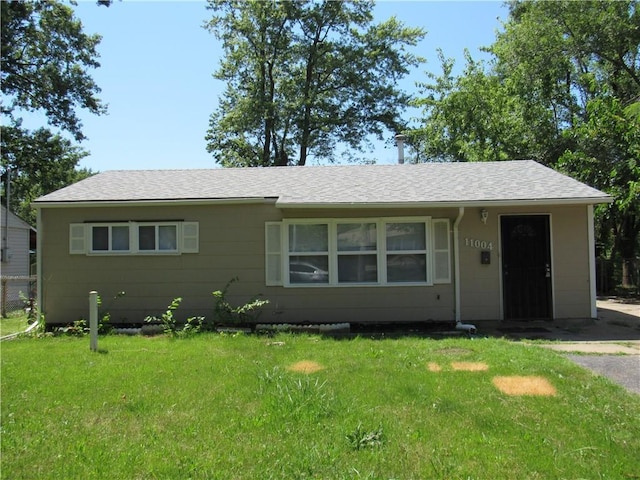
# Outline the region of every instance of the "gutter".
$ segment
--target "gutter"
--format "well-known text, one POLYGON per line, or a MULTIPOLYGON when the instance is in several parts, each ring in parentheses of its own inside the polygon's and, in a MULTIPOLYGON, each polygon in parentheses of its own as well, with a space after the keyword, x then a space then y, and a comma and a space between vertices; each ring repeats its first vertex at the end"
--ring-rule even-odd
POLYGON ((246 198, 222 198, 200 199, 155 199, 127 200, 102 200, 62 201, 35 201, 33 205, 37 208, 77 208, 82 207, 86 208, 109 207, 131 207, 154 206, 177 206, 220 205, 255 204, 272 204, 276 203, 276 198, 272 197, 248 197, 246 198))
POLYGON ((447 208, 484 207, 488 208, 495 207, 541 206, 576 205, 593 205, 613 202, 613 198, 609 196, 601 197, 532 199, 459 201, 426 201, 404 202, 316 202, 294 201, 279 199, 275 202, 276 207, 291 209, 346 209, 350 208, 365 209, 398 208, 447 208))
POLYGON ((613 202, 612 196, 592 197, 560 198, 530 199, 476 200, 455 201, 373 202, 311 202, 291 200, 276 196, 266 197, 216 198, 184 198, 113 200, 69 200, 53 201, 43 200, 34 202, 34 206, 43 208, 102 207, 149 206, 175 206, 255 204, 274 204, 277 208, 288 209, 369 209, 396 208, 440 208, 491 207, 542 206, 569 205, 593 205, 613 202))

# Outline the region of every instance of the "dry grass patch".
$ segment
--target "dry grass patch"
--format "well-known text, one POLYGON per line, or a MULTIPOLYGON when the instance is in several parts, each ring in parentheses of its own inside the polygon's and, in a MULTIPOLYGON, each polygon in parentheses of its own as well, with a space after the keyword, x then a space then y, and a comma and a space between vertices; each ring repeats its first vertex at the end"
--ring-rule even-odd
POLYGON ((486 363, 482 362, 451 362, 451 366, 453 370, 466 371, 486 371, 490 368, 486 363))
POLYGON ((308 374, 315 373, 315 372, 323 370, 325 367, 316 362, 307 360, 303 360, 292 365, 288 367, 288 370, 291 371, 308 374))
POLYGON ((518 396, 525 395, 550 396, 555 396, 557 392, 555 388, 546 378, 538 376, 499 376, 493 378, 493 383, 499 390, 508 395, 518 396))
POLYGON ((428 365, 428 370, 432 372, 440 372, 442 369, 442 367, 438 364, 434 362, 429 362, 428 365))

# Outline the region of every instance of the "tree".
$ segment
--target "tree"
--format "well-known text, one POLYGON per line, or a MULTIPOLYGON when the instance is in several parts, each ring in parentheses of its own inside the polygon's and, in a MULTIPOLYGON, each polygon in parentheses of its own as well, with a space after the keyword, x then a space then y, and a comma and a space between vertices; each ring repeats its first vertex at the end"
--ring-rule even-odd
POLYGON ((1 87, 4 100, 2 107, 2 163, 3 179, 14 181, 10 208, 27 220, 34 221, 29 205, 32 199, 68 184, 91 172, 75 170, 78 161, 87 154, 59 134, 42 127, 33 132, 23 128, 21 116, 26 112, 42 112, 51 126, 69 134, 76 141, 83 141, 82 125, 77 114, 77 108, 85 109, 95 114, 103 114, 106 110, 97 97, 100 90, 88 73, 90 69, 99 67, 96 48, 100 40, 99 35, 88 35, 83 32, 81 22, 74 17, 72 8, 56 1, 39 0, 30 2, 14 1, 3 2, 1 10, 1 87))
POLYGON ((524 111, 528 108, 518 95, 514 93, 511 82, 489 72, 484 62, 477 62, 465 51, 466 67, 462 75, 455 78, 452 74, 454 63, 452 59, 446 59, 440 50, 439 57, 443 71, 442 75, 426 74, 432 82, 418 84, 426 96, 415 100, 412 104, 422 108, 426 118, 422 126, 408 132, 409 141, 418 151, 419 158, 440 161, 482 161, 515 159, 527 157, 537 150, 531 147, 535 141, 530 128, 525 120, 524 111))
POLYGON ((323 1, 254 1, 210 0, 209 7, 215 14, 206 27, 222 41, 225 55, 215 76, 228 83, 218 109, 212 114, 207 135, 208 149, 225 166, 305 165, 309 157, 314 155, 329 160, 335 158, 336 144, 344 144, 355 151, 361 149, 370 133, 381 138, 386 130, 396 133, 403 125, 399 114, 410 98, 397 87, 397 81, 423 60, 407 51, 407 47, 415 45, 425 35, 421 29, 407 28, 394 18, 377 25, 372 24, 372 3, 360 1, 343 2, 323 1))
POLYGON ((30 224, 35 225, 35 213, 31 207, 31 202, 40 196, 66 186, 89 176, 93 173, 87 169, 76 170, 78 162, 88 154, 78 147, 73 145, 71 141, 51 132, 46 127, 31 131, 15 126, 3 127, 1 141, 3 165, 10 165, 11 169, 5 169, 3 181, 11 180, 11 210, 30 224))
MULTIPOLYGON (((423 85, 423 98, 417 103, 424 108, 423 126, 410 134, 420 142, 428 156, 450 160, 499 160, 507 158, 531 158, 569 174, 611 194, 615 199, 612 206, 598 208, 599 240, 607 245, 613 258, 629 258, 640 255, 640 198, 638 194, 640 146, 638 117, 640 94, 640 15, 636 0, 618 1, 553 1, 518 0, 510 2, 510 15, 494 44, 486 49, 493 57, 489 64, 476 63, 468 56, 466 70, 458 77, 451 76, 451 63, 443 60, 443 75, 431 77, 433 83, 423 85)), ((623 274, 623 284, 630 278, 623 274)))

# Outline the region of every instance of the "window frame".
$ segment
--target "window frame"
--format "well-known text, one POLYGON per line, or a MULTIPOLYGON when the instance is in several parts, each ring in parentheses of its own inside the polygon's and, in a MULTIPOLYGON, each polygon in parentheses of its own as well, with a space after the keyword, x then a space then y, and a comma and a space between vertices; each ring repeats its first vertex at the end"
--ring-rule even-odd
MULTIPOLYGON (((407 216, 403 217, 345 218, 327 218, 285 219, 280 222, 266 222, 266 228, 275 228, 275 225, 280 225, 280 278, 275 278, 269 271, 267 261, 265 274, 268 286, 279 285, 289 288, 364 287, 383 286, 390 287, 431 286, 435 284, 434 279, 433 218, 429 216, 407 216), (327 225, 328 237, 328 247, 329 281, 325 283, 298 283, 290 281, 290 256, 299 256, 299 253, 289 251, 289 226, 305 224, 327 225), (400 282, 387 280, 387 255, 397 253, 406 253, 410 250, 394 251, 387 251, 386 225, 395 223, 417 223, 424 224, 424 234, 425 250, 414 251, 425 256, 426 261, 425 270, 425 281, 412 281, 400 282), (340 282, 338 278, 338 258, 343 255, 376 255, 377 281, 373 282, 340 282), (376 250, 366 250, 342 251, 338 250, 338 240, 337 233, 339 224, 375 224, 376 232, 376 250)), ((265 241, 265 253, 273 259, 277 254, 274 250, 274 246, 265 241)), ((447 222, 450 219, 438 219, 447 222)))
POLYGON ((136 238, 135 246, 138 254, 160 254, 169 255, 178 253, 180 249, 179 240, 180 233, 179 222, 136 222, 134 235, 136 238), (161 248, 161 227, 175 227, 175 248, 171 249, 165 249, 161 248), (154 249, 141 248, 140 243, 140 227, 154 227, 154 249))
POLYGON ((116 221, 114 222, 99 222, 71 223, 69 231, 69 254, 81 254, 89 256, 125 256, 130 255, 143 256, 152 255, 171 256, 199 252, 199 222, 175 221, 116 221), (129 245, 128 250, 114 249, 113 236, 112 232, 115 227, 128 227, 129 245), (139 243, 140 236, 139 227, 154 227, 154 249, 141 249, 139 243), (175 227, 175 248, 167 249, 160 248, 161 228, 166 226, 175 227), (94 228, 106 228, 108 233, 108 249, 94 249, 94 228))
POLYGON ((89 228, 88 237, 89 253, 96 255, 105 254, 122 254, 122 255, 131 253, 132 249, 132 237, 131 226, 129 222, 121 222, 117 223, 92 223, 89 228), (117 227, 126 227, 128 230, 128 249, 115 249, 113 243, 113 229, 117 227), (96 228, 107 228, 107 239, 108 249, 94 249, 94 243, 95 239, 94 232, 96 228))

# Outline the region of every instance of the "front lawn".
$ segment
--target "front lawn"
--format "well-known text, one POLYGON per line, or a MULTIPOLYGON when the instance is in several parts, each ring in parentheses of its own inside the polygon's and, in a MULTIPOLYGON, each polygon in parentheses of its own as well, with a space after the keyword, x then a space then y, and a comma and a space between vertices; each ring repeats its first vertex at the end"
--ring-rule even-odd
POLYGON ((477 479, 514 478, 640 478, 640 398, 578 367, 552 351, 495 339, 432 340, 415 338, 334 340, 302 335, 268 337, 204 334, 190 338, 101 336, 98 353, 89 351, 89 338, 28 338, 2 343, 2 478, 250 479, 317 478, 477 479))

